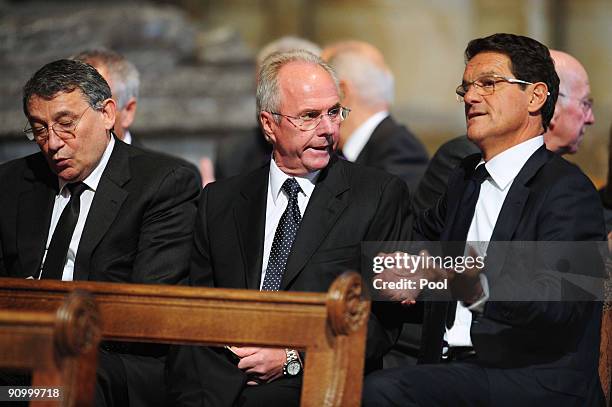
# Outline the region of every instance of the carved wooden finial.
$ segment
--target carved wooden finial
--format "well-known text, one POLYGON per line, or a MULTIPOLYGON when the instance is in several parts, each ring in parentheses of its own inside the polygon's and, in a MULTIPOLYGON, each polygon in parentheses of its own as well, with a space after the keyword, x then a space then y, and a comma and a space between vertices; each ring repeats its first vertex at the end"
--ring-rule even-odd
POLYGON ((335 335, 346 335, 357 330, 366 322, 369 312, 369 301, 362 299, 362 285, 361 276, 355 272, 345 272, 335 280, 328 291, 327 308, 331 326, 335 335))
POLYGON ((101 335, 99 310, 91 295, 84 291, 76 290, 69 295, 57 311, 57 320, 55 334, 55 339, 58 351, 63 355, 77 355, 89 350, 91 346, 97 346, 101 335))

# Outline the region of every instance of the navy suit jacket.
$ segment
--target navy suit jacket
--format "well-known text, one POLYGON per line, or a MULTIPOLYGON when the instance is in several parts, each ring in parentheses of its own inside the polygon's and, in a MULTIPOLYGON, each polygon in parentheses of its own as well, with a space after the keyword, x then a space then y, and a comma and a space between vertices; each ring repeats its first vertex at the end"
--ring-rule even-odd
MULTIPOLYGON (((504 301, 488 301, 483 314, 475 317, 471 331, 472 341, 478 357, 476 362, 488 367, 531 370, 535 376, 534 385, 583 398, 585 405, 598 405, 602 397, 598 374, 599 338, 601 304, 596 302, 504 301)), ((492 234, 491 242, 526 241, 603 241, 606 237, 601 205, 596 191, 589 179, 574 165, 548 150, 543 146, 530 157, 515 179, 504 202, 492 234)), ((470 176, 480 159, 480 153, 465 158, 450 178, 447 191, 434 208, 426 210, 414 223, 415 234, 424 240, 449 240, 449 228, 456 213, 462 193, 470 176)), ((425 304, 425 312, 420 363, 437 363, 440 359, 448 303, 443 302, 425 304)), ((513 259, 492 251, 492 242, 486 257, 494 256, 494 265, 490 270, 488 258, 486 272, 505 283, 513 283, 513 259)), ((551 287, 541 286, 542 293, 551 287)))

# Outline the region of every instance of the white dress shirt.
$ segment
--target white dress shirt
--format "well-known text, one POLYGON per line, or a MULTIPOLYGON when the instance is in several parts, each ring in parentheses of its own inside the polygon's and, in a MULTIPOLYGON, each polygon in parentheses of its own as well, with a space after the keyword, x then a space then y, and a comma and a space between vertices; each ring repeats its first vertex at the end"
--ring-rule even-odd
POLYGON ((342 152, 346 159, 352 162, 355 162, 357 158, 369 140, 373 132, 376 128, 385 118, 389 116, 389 111, 380 111, 371 116, 354 131, 343 146, 342 152))
MULTIPOLYGON (((63 281, 72 281, 75 261, 79 244, 87 217, 97 188, 102 175, 110 157, 115 143, 114 138, 111 136, 108 144, 98 164, 88 177, 82 181, 88 188, 80 195, 80 208, 78 220, 73 233, 69 246, 66 263, 64 267, 62 278, 63 281)), ((59 221, 60 216, 70 200, 70 190, 66 187, 67 183, 58 177, 60 191, 55 200, 48 237, 43 258, 43 265, 46 258, 48 248, 52 239, 53 233, 59 221)), ((39 279, 42 272, 42 264, 39 274, 39 279)))
MULTIPOLYGON (((467 236, 466 256, 470 246, 474 248, 477 254, 484 256, 504 201, 515 178, 529 158, 544 144, 544 136, 537 136, 500 153, 487 162, 481 161, 480 165, 485 165, 490 176, 482 183, 480 193, 476 205, 474 216, 471 222, 467 236)), ((451 347, 458 346, 472 346, 470 331, 472 319, 471 309, 477 304, 472 304, 469 309, 459 300, 457 307, 454 324, 450 330, 446 328, 445 339, 451 347)), ((482 277, 483 285, 487 285, 486 270, 482 277)))
MULTIPOLYGON (((281 170, 272 158, 270 165, 267 199, 265 227, 265 235, 262 268, 262 274, 260 284, 260 291, 263 284, 268 263, 271 249, 277 227, 284 212, 288 204, 288 196, 281 188, 286 179, 292 178, 281 170)), ((293 177, 298 183, 302 190, 298 194, 298 205, 301 216, 303 216, 313 191, 315 187, 315 183, 320 171, 317 171, 301 177, 297 176, 293 177)))
POLYGON ((124 133, 124 137, 122 141, 127 144, 132 144, 132 137, 130 131, 126 129, 124 133))

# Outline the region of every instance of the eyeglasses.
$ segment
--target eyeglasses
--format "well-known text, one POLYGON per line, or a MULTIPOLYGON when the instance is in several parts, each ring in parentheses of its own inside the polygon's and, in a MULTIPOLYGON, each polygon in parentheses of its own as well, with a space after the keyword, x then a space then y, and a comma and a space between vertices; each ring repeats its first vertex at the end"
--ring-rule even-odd
POLYGON ((286 118, 289 122, 301 131, 309 131, 315 129, 320 123, 324 115, 327 115, 332 122, 337 123, 344 121, 348 116, 351 109, 339 105, 335 105, 326 112, 316 111, 309 111, 304 113, 299 117, 287 115, 276 112, 270 112, 268 113, 286 118))
POLYGON ((593 98, 589 97, 583 98, 577 98, 571 97, 561 92, 559 92, 559 96, 562 97, 569 98, 567 99, 575 100, 579 101, 580 105, 581 108, 584 114, 586 114, 593 108, 594 102, 593 98))
POLYGON ((58 137, 65 141, 69 139, 74 138, 77 126, 86 112, 92 106, 88 106, 77 119, 72 119, 66 118, 54 123, 50 127, 36 125, 28 128, 28 124, 24 127, 23 132, 29 140, 34 141, 40 144, 44 144, 49 138, 49 127, 53 130, 58 137))
POLYGON ((496 83, 503 82, 514 84, 520 84, 531 85, 534 83, 514 78, 505 77, 498 75, 492 74, 482 76, 471 82, 463 83, 458 86, 455 91, 458 102, 463 102, 465 95, 469 90, 470 86, 474 85, 477 93, 482 96, 487 96, 493 94, 495 90, 496 83))

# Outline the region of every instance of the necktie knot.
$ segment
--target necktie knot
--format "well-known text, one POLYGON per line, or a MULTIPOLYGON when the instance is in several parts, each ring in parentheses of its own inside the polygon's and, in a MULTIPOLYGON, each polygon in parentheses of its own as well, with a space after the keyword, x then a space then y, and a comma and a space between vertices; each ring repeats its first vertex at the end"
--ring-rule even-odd
POLYGON ((297 196, 301 189, 297 181, 293 178, 288 178, 283 184, 281 188, 288 195, 290 200, 297 199, 297 196))
POLYGON ((484 164, 480 164, 482 165, 477 166, 472 176, 472 180, 473 178, 478 184, 482 184, 482 182, 489 177, 489 174, 484 164))
POLYGON ((87 185, 82 182, 78 182, 74 183, 70 183, 65 186, 70 190, 71 196, 72 197, 80 197, 81 194, 88 188, 87 185))

